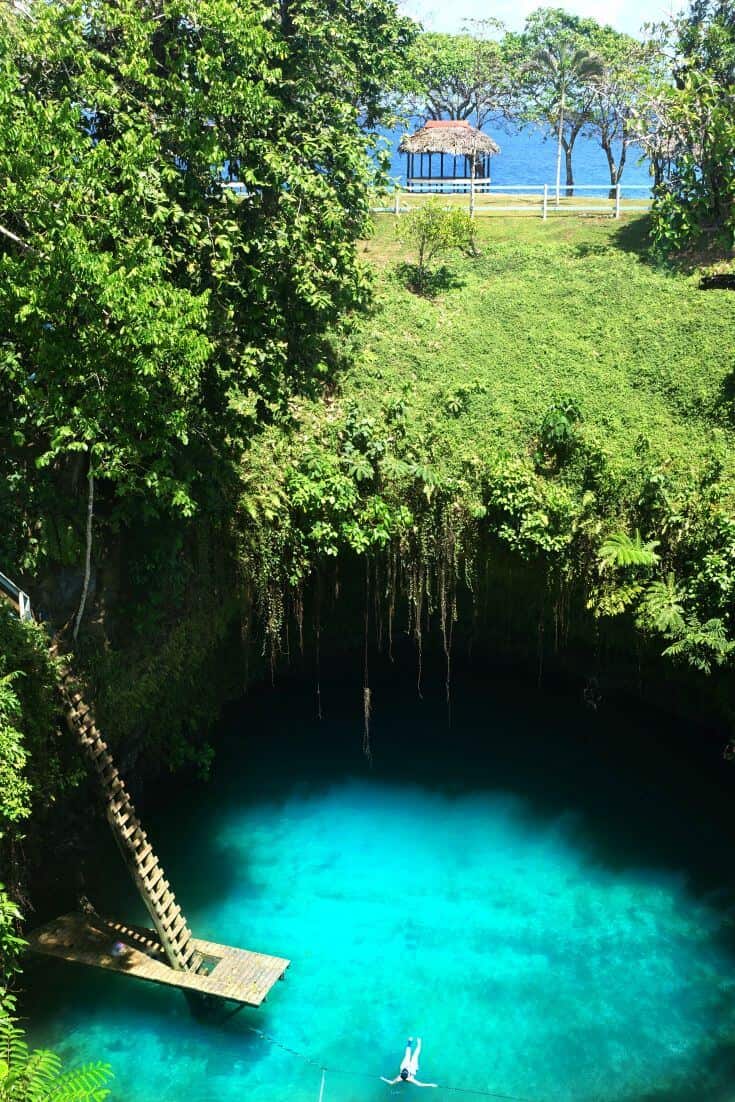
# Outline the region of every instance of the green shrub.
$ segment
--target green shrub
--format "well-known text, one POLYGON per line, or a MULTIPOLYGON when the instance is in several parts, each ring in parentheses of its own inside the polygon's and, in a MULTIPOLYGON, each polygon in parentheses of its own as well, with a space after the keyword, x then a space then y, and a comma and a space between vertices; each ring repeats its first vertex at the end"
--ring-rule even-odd
POLYGON ((433 261, 454 250, 469 253, 476 252, 476 225, 468 214, 457 208, 445 209, 439 199, 432 199, 400 219, 397 230, 400 241, 411 246, 416 250, 416 283, 420 288, 426 285, 433 261))

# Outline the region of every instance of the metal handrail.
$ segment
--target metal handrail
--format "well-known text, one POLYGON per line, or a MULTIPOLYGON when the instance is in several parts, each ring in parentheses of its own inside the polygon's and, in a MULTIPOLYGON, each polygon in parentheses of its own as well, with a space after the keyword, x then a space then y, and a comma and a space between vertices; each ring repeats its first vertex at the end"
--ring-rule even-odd
POLYGON ((18 609, 19 618, 24 621, 33 619, 31 605, 29 596, 5 575, 0 571, 0 589, 11 601, 18 609))

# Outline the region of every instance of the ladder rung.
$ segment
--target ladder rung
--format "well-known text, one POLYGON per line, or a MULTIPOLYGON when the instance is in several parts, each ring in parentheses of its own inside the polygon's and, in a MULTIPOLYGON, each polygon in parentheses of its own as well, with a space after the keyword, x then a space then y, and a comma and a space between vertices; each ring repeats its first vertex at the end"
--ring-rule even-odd
POLYGON ((136 854, 136 859, 142 867, 142 864, 152 852, 152 845, 149 843, 144 843, 141 848, 136 854))
MULTIPOLYGON (((196 951, 193 942, 190 935, 188 943, 181 955, 182 962, 186 967, 196 951)), ((195 970, 195 968, 192 961, 192 970, 195 970)))
POLYGON ((127 828, 123 825, 121 833, 126 842, 130 842, 133 835, 140 825, 135 815, 134 809, 131 807, 128 819, 130 819, 130 824, 127 828))
POLYGON ((169 893, 169 898, 164 902, 164 897, 167 893, 169 888, 169 883, 164 879, 157 892, 152 895, 152 901, 161 914, 162 915, 166 909, 174 899, 173 893, 169 893))
POLYGON ((181 908, 175 901, 175 899, 172 894, 172 903, 169 903, 167 909, 161 915, 161 921, 169 936, 171 936, 171 931, 174 923, 181 915, 181 908))
POLYGON ((191 934, 185 923, 182 929, 171 941, 172 948, 185 960, 189 960, 192 954, 188 951, 192 946, 192 939, 191 934))
POLYGON ((178 913, 168 930, 169 937, 174 941, 177 939, 182 930, 186 928, 186 919, 178 907, 178 913))
POLYGON ((144 878, 148 876, 151 871, 157 866, 159 867, 157 855, 152 851, 152 847, 149 843, 145 848, 141 857, 141 852, 136 852, 135 857, 140 875, 144 878))
POLYGON ((162 867, 157 862, 155 855, 153 861, 149 863, 145 871, 141 874, 145 880, 148 891, 152 892, 155 888, 164 874, 162 867))

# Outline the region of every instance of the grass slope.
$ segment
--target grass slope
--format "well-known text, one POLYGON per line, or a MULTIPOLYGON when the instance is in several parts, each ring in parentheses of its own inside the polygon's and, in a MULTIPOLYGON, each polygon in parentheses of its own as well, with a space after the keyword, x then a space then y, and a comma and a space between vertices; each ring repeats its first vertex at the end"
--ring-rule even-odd
POLYGON ((395 241, 395 219, 378 215, 375 238, 365 245, 365 255, 380 271, 377 307, 361 328, 355 365, 343 379, 342 394, 376 415, 389 392, 405 393, 411 422, 440 435, 434 461, 454 472, 467 457, 500 447, 527 452, 548 406, 562 395, 577 398, 584 417, 583 433, 619 465, 637 464, 644 437, 652 460, 682 473, 707 461, 715 428, 721 435, 729 475, 735 473, 729 382, 733 371, 732 337, 735 321, 735 295, 726 291, 699 291, 697 276, 676 275, 653 268, 644 260, 644 233, 642 221, 619 224, 610 219, 485 219, 478 223, 481 258, 449 260, 450 286, 431 300, 408 292, 395 273, 396 262, 410 258, 395 241), (450 415, 451 398, 468 385, 473 389, 460 416, 450 415))
POLYGON ((409 291, 401 266, 413 259, 397 241, 395 217, 378 215, 373 238, 361 247, 376 271, 376 295, 372 311, 355 320, 338 382, 328 395, 294 402, 289 430, 276 425, 255 444, 244 475, 243 510, 261 533, 251 540, 264 606, 271 625, 281 625, 283 585, 297 584, 325 557, 399 547, 404 564, 423 564, 407 583, 413 601, 417 585, 441 595, 448 569, 456 578, 462 554, 486 536, 582 586, 589 607, 604 616, 634 611, 639 624, 701 670, 725 663, 735 649, 735 476, 732 333, 735 322, 735 295, 727 291, 701 291, 697 274, 655 268, 647 259, 645 220, 603 217, 493 218, 478 219, 479 257, 451 257, 432 298, 409 291), (570 399, 581 413, 567 448, 550 446, 542 428, 550 412, 570 399))

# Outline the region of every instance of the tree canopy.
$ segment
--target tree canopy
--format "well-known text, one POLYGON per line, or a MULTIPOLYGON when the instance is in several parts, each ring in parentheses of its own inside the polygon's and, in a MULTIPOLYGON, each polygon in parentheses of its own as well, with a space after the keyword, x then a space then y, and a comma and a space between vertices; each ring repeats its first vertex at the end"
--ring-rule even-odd
POLYGON ((80 544, 82 521, 58 501, 59 486, 73 493, 85 468, 102 482, 98 513, 115 525, 150 511, 186 515, 226 491, 229 474, 258 424, 281 414, 291 391, 328 372, 331 330, 368 294, 368 280, 355 252, 355 240, 367 231, 372 139, 362 126, 382 118, 382 93, 412 36, 411 24, 397 16, 390 0, 351 0, 336 7, 309 0, 272 5, 234 0, 106 0, 37 3, 30 19, 2 23, 0 90, 5 125, 0 136, 0 323, 4 336, 0 360, 1 506, 12 521, 2 540, 6 560, 30 568, 37 553, 63 559, 62 543, 80 544))
POLYGON ((489 34, 500 31, 500 23, 488 21, 476 28, 476 33, 448 34, 432 32, 422 33, 415 41, 409 56, 408 67, 414 88, 406 106, 408 112, 423 119, 471 119, 479 128, 506 110, 511 94, 510 72, 501 44, 489 34))
POLYGON ((641 45, 638 41, 609 27, 558 8, 540 8, 528 17, 522 34, 508 36, 508 51, 514 59, 519 76, 515 113, 521 120, 548 128, 559 140, 564 152, 567 185, 570 189, 574 184, 573 154, 575 142, 581 133, 588 132, 596 136, 606 154, 613 184, 620 180, 630 137, 627 121, 633 110, 640 83, 648 77, 641 45))
POLYGON ((652 97, 643 129, 645 141, 653 159, 668 170, 658 170, 653 217, 653 244, 662 252, 682 249, 698 242, 722 239, 729 248, 735 243, 735 17, 731 5, 714 0, 695 0, 689 12, 658 28, 662 48, 671 60, 671 80, 652 97))

